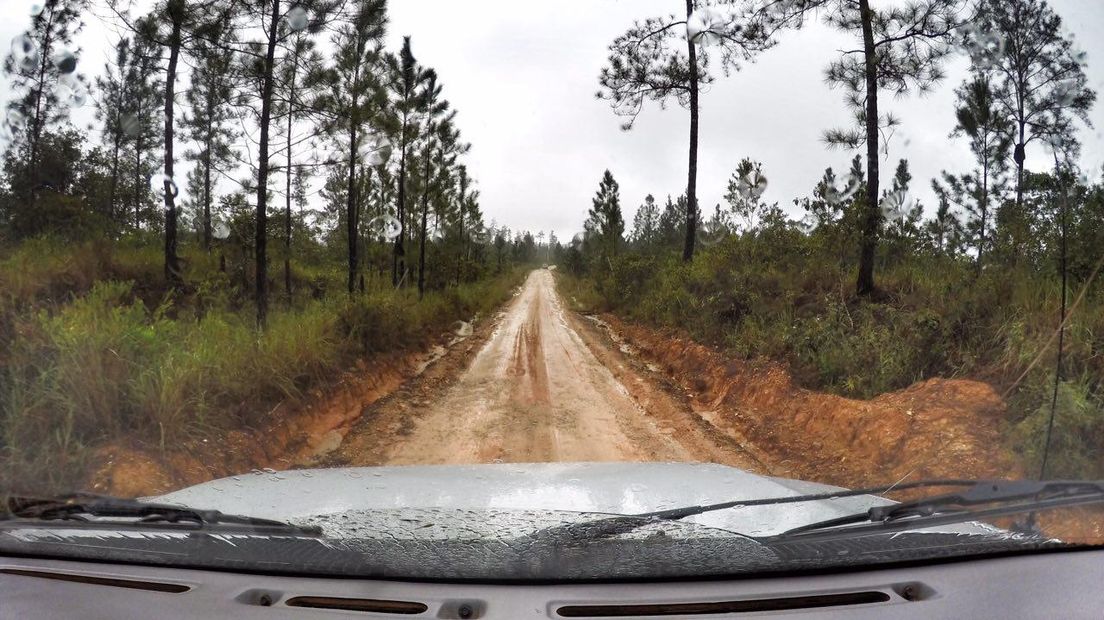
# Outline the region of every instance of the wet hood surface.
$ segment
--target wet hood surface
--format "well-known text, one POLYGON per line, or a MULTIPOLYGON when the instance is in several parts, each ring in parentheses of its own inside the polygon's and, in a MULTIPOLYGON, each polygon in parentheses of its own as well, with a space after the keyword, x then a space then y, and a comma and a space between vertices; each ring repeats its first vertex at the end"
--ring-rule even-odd
POLYGON ((180 526, 90 528, 70 523, 37 522, 0 526, 0 552, 197 568, 403 579, 518 581, 576 581, 729 576, 886 563, 1037 549, 1049 543, 1015 536, 980 524, 837 541, 765 543, 754 538, 888 501, 870 496, 817 502, 724 510, 679 521, 652 521, 612 532, 601 527, 605 517, 742 498, 784 497, 831 490, 825 485, 765 477, 721 465, 616 463, 394 467, 261 472, 217 480, 149 499, 321 527, 321 535, 190 529, 180 526))
MULTIPOLYGON (((510 512, 539 513, 545 511, 630 514, 740 499, 783 497, 831 491, 839 487, 758 475, 724 465, 681 463, 554 463, 546 464, 496 464, 480 465, 376 467, 259 472, 220 479, 149 499, 236 514, 298 522, 319 516, 343 514, 361 518, 367 514, 435 513, 463 519, 473 513, 501 514, 510 512)), ((870 496, 804 503, 731 509, 687 518, 685 522, 756 536, 776 533, 804 524, 847 514, 888 502, 881 498, 870 496)))

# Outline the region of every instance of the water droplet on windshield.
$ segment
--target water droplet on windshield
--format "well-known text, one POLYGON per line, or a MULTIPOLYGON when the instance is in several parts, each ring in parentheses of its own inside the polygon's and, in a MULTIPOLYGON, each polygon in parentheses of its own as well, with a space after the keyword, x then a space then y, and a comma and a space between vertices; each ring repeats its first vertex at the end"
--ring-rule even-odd
POLYGON ((36 17, 42 13, 46 5, 42 2, 36 2, 38 1, 30 3, 30 16, 36 17))
POLYGON ((287 21, 289 29, 294 32, 304 31, 309 26, 309 17, 307 11, 301 6, 297 5, 289 10, 287 14, 287 21))
POLYGON ((368 229, 371 235, 390 241, 396 239, 399 235, 401 231, 401 224, 396 217, 389 215, 382 215, 374 218, 368 222, 368 229))
POLYGON ((120 116, 119 122, 121 131, 128 137, 137 137, 141 129, 141 125, 138 117, 132 114, 124 114, 120 116))
POLYGON ((157 197, 165 197, 166 186, 173 197, 178 196, 178 188, 173 180, 163 174, 154 174, 150 180, 150 189, 157 197))
POLYGON ((73 73, 76 69, 78 59, 75 54, 68 50, 62 49, 54 56, 53 61, 55 66, 60 74, 68 74, 73 73))
POLYGON ((262 470, 261 471, 265 473, 272 474, 276 473, 276 470, 266 467, 267 468, 262 468, 262 470))
POLYGON ((225 222, 216 222, 212 228, 212 236, 217 239, 224 240, 230 236, 230 228, 225 222))
POLYGON ((729 231, 727 227, 723 223, 713 220, 709 220, 702 223, 698 231, 698 240, 704 246, 712 246, 724 239, 728 235, 729 231))
POLYGON ((751 201, 758 201, 767 188, 768 182, 765 176, 758 172, 753 171, 742 176, 737 183, 737 189, 740 195, 744 200, 751 201))

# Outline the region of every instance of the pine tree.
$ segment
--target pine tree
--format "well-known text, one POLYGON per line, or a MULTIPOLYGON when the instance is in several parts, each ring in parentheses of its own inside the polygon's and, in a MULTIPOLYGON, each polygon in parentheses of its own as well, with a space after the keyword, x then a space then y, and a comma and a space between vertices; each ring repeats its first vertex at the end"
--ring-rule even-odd
POLYGON ((215 203, 214 190, 217 175, 227 173, 235 160, 232 145, 239 135, 232 123, 235 118, 232 107, 234 94, 231 56, 223 49, 232 34, 227 28, 210 31, 209 38, 196 40, 188 55, 196 62, 191 74, 190 87, 184 94, 191 114, 182 119, 182 136, 194 146, 185 153, 185 158, 196 163, 188 175, 188 189, 196 219, 200 224, 200 232, 204 249, 210 251, 212 238, 212 208, 215 203))
POLYGON ((393 121, 380 111, 386 105, 386 92, 380 80, 383 64, 382 40, 386 30, 385 4, 383 0, 360 0, 354 7, 348 20, 340 25, 332 40, 335 45, 334 64, 323 72, 310 77, 310 85, 322 93, 313 106, 324 113, 337 145, 336 155, 342 161, 346 176, 345 215, 347 250, 347 293, 353 294, 359 280, 358 240, 360 228, 358 179, 362 174, 369 178, 373 167, 361 168, 364 163, 381 164, 386 158, 389 147, 370 133, 370 127, 375 126, 393 131, 393 121))
POLYGON ((131 206, 134 216, 134 229, 140 229, 144 220, 152 226, 157 223, 148 180, 156 173, 157 165, 151 154, 162 145, 163 134, 158 129, 157 121, 162 118, 160 109, 164 102, 163 81, 158 67, 160 60, 160 49, 144 34, 149 32, 148 19, 136 21, 138 33, 134 37, 130 64, 127 69, 126 78, 128 85, 124 102, 124 130, 133 140, 133 162, 130 170, 133 182, 133 190, 131 206))
POLYGON ((624 221, 620 207, 619 194, 619 186, 608 168, 604 173, 595 196, 592 200, 592 206, 589 211, 585 226, 590 238, 599 246, 599 255, 604 263, 612 257, 617 255, 624 230, 624 221))
POLYGON ((697 215, 697 160, 699 133, 699 94, 702 87, 713 82, 714 78, 709 72, 711 57, 717 60, 726 75, 738 69, 741 63, 751 60, 755 54, 774 45, 773 35, 780 27, 801 19, 802 12, 785 12, 763 9, 746 14, 739 14, 731 9, 734 3, 684 0, 685 16, 652 17, 639 21, 610 44, 608 65, 600 71, 598 98, 608 100, 617 115, 628 118, 621 128, 630 130, 646 99, 658 102, 662 108, 670 99, 688 109, 690 116, 686 219, 683 257, 687 262, 693 258, 695 244, 697 215), (716 45, 716 52, 708 52, 708 45, 716 45))
POLYGON ((630 238, 634 245, 643 250, 649 250, 653 248, 659 239, 659 209, 652 194, 648 194, 634 216, 632 232, 630 238))
MULTIPOLYGON (((994 198, 999 198, 1003 188, 1002 175, 1006 168, 1005 163, 1012 141, 1008 119, 997 109, 996 96, 987 77, 980 75, 969 81, 956 91, 958 102, 955 112, 957 123, 953 134, 967 137, 979 167, 974 173, 961 176, 957 181, 974 200, 964 206, 972 216, 967 225, 976 240, 974 244, 977 254, 977 264, 980 270, 988 242, 992 223, 989 206, 994 198)), ((955 181, 944 174, 951 184, 955 181)))
POLYGON ((866 295, 875 291, 874 268, 879 231, 884 218, 879 207, 879 149, 882 132, 899 124, 896 118, 879 110, 880 94, 900 96, 914 90, 925 93, 943 77, 941 64, 951 51, 950 44, 954 31, 961 23, 962 0, 911 0, 904 4, 873 8, 869 0, 811 0, 794 3, 789 10, 801 12, 824 8, 825 21, 831 26, 859 37, 862 46, 844 52, 841 58, 830 63, 827 72, 828 84, 845 89, 847 103, 853 110, 856 123, 854 128, 829 130, 824 134, 827 144, 852 148, 866 147, 866 199, 859 222, 860 238, 859 264, 856 286, 857 294, 866 295))
POLYGON ((12 48, 2 65, 15 100, 9 103, 5 122, 17 145, 22 147, 27 169, 32 175, 23 182, 24 186, 11 188, 19 195, 29 198, 35 188, 50 181, 39 173, 40 142, 44 134, 67 117, 70 106, 81 106, 87 95, 84 77, 76 71, 78 64, 78 50, 73 49, 73 38, 83 29, 82 13, 87 10, 87 0, 45 0, 41 11, 31 18, 31 27, 12 41, 12 48))
POLYGON ((130 138, 129 131, 132 121, 123 108, 130 86, 124 75, 130 62, 131 42, 129 38, 122 38, 115 44, 115 53, 113 61, 106 63, 104 73, 96 79, 96 116, 103 126, 102 136, 105 144, 110 150, 110 166, 107 210, 112 221, 125 219, 120 212, 117 201, 121 171, 121 161, 125 154, 124 149, 130 138))
POLYGON ((1085 70, 1085 55, 1074 47, 1073 41, 1062 32, 1061 18, 1042 0, 988 0, 979 4, 977 27, 968 33, 965 44, 979 48, 978 37, 997 37, 996 54, 978 54, 975 63, 992 77, 1001 114, 1012 121, 1016 132, 1013 159, 1016 169, 1016 205, 1022 205, 1024 188, 1024 166, 1027 145, 1036 140, 1046 141, 1072 138, 1074 117, 1090 124, 1088 113, 1096 99, 1096 92, 1088 88, 1085 70))
POLYGON ((400 235, 394 240, 392 274, 393 284, 397 286, 406 279, 407 271, 405 252, 407 232, 407 183, 409 150, 422 133, 421 116, 426 107, 427 86, 431 73, 418 64, 411 50, 411 37, 405 36, 399 57, 387 56, 389 82, 392 93, 392 105, 398 118, 397 126, 393 134, 393 142, 398 142, 399 154, 398 189, 398 217, 400 224, 400 235))

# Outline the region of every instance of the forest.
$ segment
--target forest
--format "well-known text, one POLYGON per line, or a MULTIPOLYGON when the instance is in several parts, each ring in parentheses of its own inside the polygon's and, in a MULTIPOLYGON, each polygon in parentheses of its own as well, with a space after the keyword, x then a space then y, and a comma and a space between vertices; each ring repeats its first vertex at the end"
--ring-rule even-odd
POLYGON ((2 66, 9 85, 0 131, 0 473, 11 482, 66 488, 81 484, 107 444, 130 443, 157 450, 255 425, 281 402, 305 400, 361 359, 418 348, 503 306, 530 269, 555 262, 559 290, 578 312, 606 312, 681 334, 740 358, 782 361, 805 387, 866 399, 934 377, 968 377, 992 384, 1007 404, 1006 441, 1041 476, 1100 477, 1104 471, 1104 289, 1098 278, 1104 256, 1104 170, 1086 168, 1081 154, 1097 94, 1090 85, 1087 56, 1068 35, 1060 16, 1043 0, 915 0, 872 7, 870 0, 751 0, 671 2, 672 15, 643 16, 609 44, 606 64, 596 64, 598 93, 625 131, 648 131, 638 117, 647 104, 687 116, 686 186, 655 189, 626 221, 615 170, 594 171, 599 184, 581 233, 562 242, 552 233, 511 230, 485 218, 457 111, 446 98, 448 78, 417 60, 417 32, 389 50, 385 0, 158 0, 145 12, 75 0, 47 0, 29 5, 26 32, 15 38, 2 66), (763 200, 771 172, 750 153, 737 154, 724 203, 705 209, 698 199, 699 93, 717 80, 740 80, 739 68, 778 44, 782 34, 816 22, 852 36, 855 46, 824 59, 825 86, 841 94, 854 123, 824 129, 821 147, 855 154, 848 170, 827 170, 787 206, 763 200), (887 160, 888 145, 902 121, 887 110, 897 98, 922 95, 945 81, 945 63, 965 55, 970 76, 954 88, 956 104, 946 140, 968 145, 976 165, 914 179, 907 159, 887 160), (101 20, 116 33, 106 65, 90 67, 73 43, 89 20, 101 20), (1028 154, 1046 153, 1047 169, 1027 169, 1028 154), (929 185, 937 204, 915 198, 929 185))
POLYGON ((417 60, 411 36, 397 50, 384 49, 388 15, 384 1, 282 3, 167 0, 143 15, 114 9, 105 18, 120 34, 105 67, 84 69, 73 43, 96 8, 85 0, 50 0, 31 6, 26 33, 16 38, 3 64, 11 89, 2 122, 4 154, 0 193, 0 460, 8 480, 60 485, 79 484, 99 446, 115 440, 164 447, 256 423, 279 402, 303 398, 308 389, 327 385, 356 359, 420 345, 504 303, 524 273, 517 267, 537 261, 537 239, 484 221, 477 189, 462 160, 470 146, 461 137, 441 76, 417 60), (92 108, 95 116, 84 126, 78 113, 92 108))

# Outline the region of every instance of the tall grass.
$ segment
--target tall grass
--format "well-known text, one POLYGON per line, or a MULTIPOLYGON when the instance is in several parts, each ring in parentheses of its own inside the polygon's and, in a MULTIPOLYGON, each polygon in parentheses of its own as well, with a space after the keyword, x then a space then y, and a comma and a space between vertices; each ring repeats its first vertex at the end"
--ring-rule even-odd
MULTIPOLYGON (((458 320, 489 311, 507 299, 524 274, 517 270, 498 277, 426 295, 420 302, 414 291, 385 289, 352 296, 342 294, 319 300, 309 299, 272 311, 266 330, 257 331, 250 311, 241 311, 229 298, 232 288, 220 285, 217 275, 200 281, 194 294, 178 303, 167 299, 151 305, 133 281, 104 280, 87 282, 87 292, 68 303, 10 304, 4 310, 9 330, 3 338, 8 350, 0 358, 0 472, 7 480, 5 486, 62 488, 79 482, 96 447, 112 440, 171 446, 185 439, 259 423, 278 401, 302 399, 308 388, 326 383, 356 358, 423 344, 458 320)), ((0 278, 15 287, 4 291, 8 299, 21 302, 60 287, 69 276, 89 278, 79 265, 91 246, 79 246, 68 257, 41 257, 26 248, 0 264, 0 278), (25 279, 15 273, 22 269, 35 275, 25 279)), ((147 269, 149 257, 127 250, 106 257, 94 270, 147 269)))

